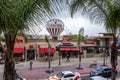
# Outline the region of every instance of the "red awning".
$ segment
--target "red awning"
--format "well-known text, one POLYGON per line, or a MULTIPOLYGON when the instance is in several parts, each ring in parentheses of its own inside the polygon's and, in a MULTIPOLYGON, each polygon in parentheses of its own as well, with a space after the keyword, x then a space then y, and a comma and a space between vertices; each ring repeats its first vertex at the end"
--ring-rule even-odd
POLYGON ((14 48, 14 53, 23 53, 24 51, 24 49, 22 48, 14 48))
MULTIPOLYGON (((39 51, 41 54, 48 53, 48 48, 39 48, 39 51)), ((56 49, 55 51, 55 48, 51 48, 50 51, 50 53, 55 53, 56 49)))
POLYGON ((46 54, 47 52, 48 54, 48 48, 44 48, 46 54))
POLYGON ((55 53, 56 49, 55 51, 55 48, 51 48, 50 51, 51 53, 55 53))
POLYGON ((39 48, 39 52, 42 54, 45 53, 44 48, 39 48))
MULTIPOLYGON (((60 51, 79 51, 79 48, 60 48, 60 51)), ((82 49, 80 47, 80 52, 82 52, 82 49)))

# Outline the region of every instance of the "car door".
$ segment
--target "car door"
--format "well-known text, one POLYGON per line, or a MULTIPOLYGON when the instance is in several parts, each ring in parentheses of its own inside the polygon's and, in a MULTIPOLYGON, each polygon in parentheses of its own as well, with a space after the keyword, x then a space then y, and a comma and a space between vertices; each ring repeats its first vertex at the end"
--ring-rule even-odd
POLYGON ((74 80, 75 79, 75 75, 73 74, 66 74, 65 76, 64 74, 64 79, 62 80, 74 80))

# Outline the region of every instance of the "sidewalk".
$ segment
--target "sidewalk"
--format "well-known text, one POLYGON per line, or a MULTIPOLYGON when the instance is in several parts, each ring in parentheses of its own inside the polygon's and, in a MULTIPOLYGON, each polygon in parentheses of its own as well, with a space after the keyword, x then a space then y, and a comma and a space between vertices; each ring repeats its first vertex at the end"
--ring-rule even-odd
MULTIPOLYGON (((97 63, 101 63, 102 65, 103 59, 102 57, 98 57, 96 58, 82 58, 81 63, 81 64, 84 63, 90 63, 88 64, 97 63)), ((77 64, 79 63, 79 59, 77 58, 70 58, 70 62, 66 62, 66 59, 62 59, 60 60, 61 64, 60 66, 68 66, 72 65, 77 64)), ((35 68, 44 67, 48 67, 48 61, 44 62, 33 61, 33 67, 35 68)), ((29 60, 28 62, 24 62, 17 64, 16 65, 16 69, 20 69, 29 68, 29 60)), ((58 63, 59 65, 59 60, 53 60, 55 61, 51 61, 51 67, 59 67, 58 63)))

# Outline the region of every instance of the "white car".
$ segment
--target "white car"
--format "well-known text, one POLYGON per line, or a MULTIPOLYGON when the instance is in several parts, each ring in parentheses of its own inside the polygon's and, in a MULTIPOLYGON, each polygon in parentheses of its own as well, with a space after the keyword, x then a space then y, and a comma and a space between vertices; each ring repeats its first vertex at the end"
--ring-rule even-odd
POLYGON ((15 79, 16 80, 27 80, 25 78, 17 77, 19 78, 15 79))
POLYGON ((110 80, 112 79, 101 77, 103 76, 92 76, 94 77, 90 77, 86 80, 110 80))
POLYGON ((51 76, 50 75, 49 80, 81 80, 80 74, 78 72, 66 71, 62 71, 57 74, 53 76, 51 76))

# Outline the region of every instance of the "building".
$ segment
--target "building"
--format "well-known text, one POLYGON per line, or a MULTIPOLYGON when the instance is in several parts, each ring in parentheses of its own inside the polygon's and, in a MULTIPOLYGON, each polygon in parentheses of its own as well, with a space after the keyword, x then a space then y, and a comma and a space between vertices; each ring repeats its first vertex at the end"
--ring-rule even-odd
MULTIPOLYGON (((43 61, 45 60, 45 56, 48 56, 49 51, 48 46, 48 45, 44 39, 28 39, 28 42, 25 42, 24 38, 21 38, 20 36, 16 38, 15 46, 14 51, 14 52, 17 58, 18 56, 23 58, 21 59, 28 60, 34 60, 32 59, 36 60, 43 61)), ((54 59, 58 59, 59 55, 58 53, 59 51, 63 58, 64 57, 67 55, 65 54, 70 52, 71 57, 77 57, 78 55, 78 51, 79 51, 77 43, 77 40, 70 40, 69 36, 76 36, 74 35, 66 35, 62 37, 62 40, 57 40, 49 39, 51 45, 50 54, 51 52, 51 57, 54 59), (59 50, 57 50, 58 48, 59 46, 59 50)), ((82 54, 85 49, 88 54, 95 53, 100 53, 103 49, 103 48, 105 49, 110 48, 110 45, 112 41, 112 37, 107 35, 109 34, 108 33, 104 33, 103 36, 99 37, 94 37, 87 39, 86 38, 86 42, 81 42, 80 46, 81 48, 80 47, 80 51, 82 54)))

